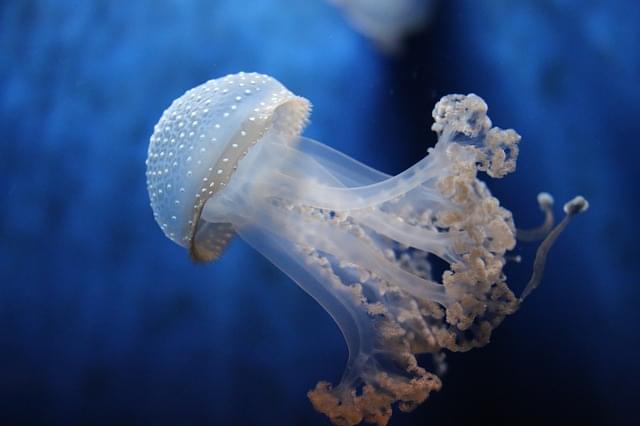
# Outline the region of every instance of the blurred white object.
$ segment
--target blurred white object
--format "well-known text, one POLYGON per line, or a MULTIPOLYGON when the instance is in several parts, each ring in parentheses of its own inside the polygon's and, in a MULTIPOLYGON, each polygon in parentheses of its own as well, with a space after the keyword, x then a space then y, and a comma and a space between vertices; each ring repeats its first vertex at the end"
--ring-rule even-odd
POLYGON ((356 29, 371 39, 384 51, 388 53, 394 53, 400 48, 403 38, 410 33, 418 30, 425 24, 431 13, 433 0, 328 0, 342 9, 356 29))

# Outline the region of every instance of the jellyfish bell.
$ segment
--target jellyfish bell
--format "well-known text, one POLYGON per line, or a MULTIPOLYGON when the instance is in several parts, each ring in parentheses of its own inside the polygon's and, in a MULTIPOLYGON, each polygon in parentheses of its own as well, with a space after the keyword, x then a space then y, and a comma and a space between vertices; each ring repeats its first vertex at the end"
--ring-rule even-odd
POLYGON ((390 54, 398 53, 401 49, 402 42, 405 37, 420 30, 429 20, 434 5, 432 0, 328 0, 343 11, 347 18, 355 28, 370 39, 384 52, 390 54))
POLYGON ((202 220, 201 213, 206 201, 225 186, 249 149, 268 133, 277 134, 283 141, 300 133, 306 122, 310 107, 306 99, 295 96, 274 79, 265 75, 240 73, 209 81, 188 91, 172 103, 155 126, 150 142, 147 163, 147 184, 154 217, 167 237, 178 244, 188 248, 193 258, 199 261, 211 261, 217 258, 234 234, 231 224, 222 222, 209 222, 202 220))
POLYGON ((196 261, 211 261, 220 256, 227 243, 237 233, 314 297, 336 321, 347 342, 349 355, 343 376, 336 386, 321 381, 308 395, 314 407, 339 425, 352 425, 364 421, 386 425, 395 403, 401 411, 410 411, 441 387, 440 378, 417 364, 416 354, 432 354, 437 370, 443 370, 443 350, 464 351, 487 344, 493 330, 508 315, 513 313, 540 282, 548 249, 573 216, 587 209, 588 203, 581 196, 566 204, 564 221, 553 227, 552 199, 547 193, 537 197, 546 221, 537 229, 516 231, 511 213, 500 204, 477 175, 480 170, 497 179, 515 170, 520 136, 514 131, 492 127, 484 101, 476 95, 447 95, 438 102, 432 114, 438 141, 426 157, 396 177, 381 173, 319 142, 300 136, 309 116, 310 102, 295 95, 270 76, 252 73, 241 73, 210 81, 186 92, 164 112, 151 137, 147 162, 147 183, 154 217, 168 238, 185 247, 196 261), (507 285, 503 268, 519 234, 530 240, 543 239, 535 257, 532 278, 518 298, 507 285), (441 277, 433 277, 429 260, 434 255, 450 265, 441 277))

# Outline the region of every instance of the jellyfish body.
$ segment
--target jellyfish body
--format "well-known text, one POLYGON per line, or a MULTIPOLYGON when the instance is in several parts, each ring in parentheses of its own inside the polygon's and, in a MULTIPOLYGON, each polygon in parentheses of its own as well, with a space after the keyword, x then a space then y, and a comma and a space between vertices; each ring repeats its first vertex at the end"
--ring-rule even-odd
POLYGON ((433 0, 329 0, 342 9, 347 18, 356 29, 373 41, 384 52, 393 53, 399 50, 404 37, 411 33, 420 29, 428 19, 433 5, 433 0))
MULTIPOLYGON (((319 383, 308 395, 315 408, 328 416, 335 424, 350 425, 365 421, 382 425, 388 422, 394 402, 404 411, 410 411, 442 386, 439 377, 417 365, 416 354, 431 353, 438 365, 444 350, 465 351, 488 343, 492 330, 508 315, 516 311, 520 301, 507 286, 503 270, 507 252, 516 246, 516 231, 511 215, 476 176, 480 170, 497 179, 515 170, 520 138, 515 131, 492 127, 485 103, 476 95, 449 95, 440 100, 432 113, 438 142, 425 158, 398 176, 385 175, 323 144, 300 136, 309 110, 309 102, 294 95, 270 77, 257 74, 238 74, 205 83, 176 100, 159 121, 150 143, 147 175, 149 191, 156 219, 169 238, 188 248, 195 260, 211 260, 218 256, 235 232, 275 264, 321 304, 335 320, 348 343, 349 357, 340 384, 319 383), (433 277, 428 257, 435 256, 450 264, 441 277, 433 277)), ((587 208, 578 201, 569 210, 574 214, 587 208)), ((537 277, 526 287, 533 290, 539 281, 537 277)), ((542 267, 548 246, 540 256, 542 267)), ((554 234, 547 225, 543 234, 554 234)))

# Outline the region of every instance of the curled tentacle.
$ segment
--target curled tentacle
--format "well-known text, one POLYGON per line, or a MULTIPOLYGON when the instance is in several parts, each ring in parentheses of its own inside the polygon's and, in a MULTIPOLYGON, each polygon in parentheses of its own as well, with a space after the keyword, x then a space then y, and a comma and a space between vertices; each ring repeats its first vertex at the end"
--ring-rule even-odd
POLYGON ((545 216, 544 222, 538 227, 530 229, 517 229, 517 233, 516 236, 518 240, 528 242, 542 240, 550 232, 554 225, 554 219, 553 208, 554 200, 552 196, 546 192, 538 193, 537 200, 540 208, 543 212, 545 216))
POLYGON ((551 247, 562 232, 570 222, 573 217, 588 210, 589 205, 588 201, 582 196, 576 196, 564 205, 565 216, 559 224, 549 232, 536 251, 536 255, 534 260, 532 276, 526 286, 519 298, 520 302, 524 301, 539 284, 542 278, 544 271, 547 256, 551 247))

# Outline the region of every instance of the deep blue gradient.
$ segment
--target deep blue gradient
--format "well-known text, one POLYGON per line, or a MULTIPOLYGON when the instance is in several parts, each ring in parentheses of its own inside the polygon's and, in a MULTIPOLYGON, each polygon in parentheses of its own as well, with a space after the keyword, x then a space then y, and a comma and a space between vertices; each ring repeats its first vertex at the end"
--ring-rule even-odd
MULTIPOLYGON (((487 101, 494 124, 517 129, 523 137, 517 173, 488 185, 524 228, 541 220, 534 198, 539 191, 550 191, 560 205, 579 192, 591 201, 591 211, 575 220, 550 254, 545 280, 519 313, 505 320, 487 347, 464 354, 452 354, 443 389, 410 415, 395 414, 390 425, 433 424, 640 424, 637 399, 640 394, 640 282, 638 278, 640 189, 640 7, 635 0, 612 2, 565 0, 543 1, 440 2, 427 29, 407 41, 405 51, 396 58, 383 57, 367 40, 352 30, 337 10, 323 0, 130 0, 126 1, 4 0, 0 8, 0 424, 235 425, 322 425, 328 422, 309 405, 305 394, 319 379, 339 380, 347 350, 337 327, 319 305, 243 242, 237 239, 219 262, 204 266, 192 265, 184 250, 167 240, 153 220, 145 186, 144 165, 149 135, 163 110, 184 91, 211 78, 241 71, 269 73, 315 104, 308 135, 386 172, 398 173, 421 158, 436 139, 429 131, 431 108, 443 94, 476 92, 487 101)), ((526 282, 534 247, 518 248, 526 261, 508 268, 510 283, 517 289, 526 282)))

